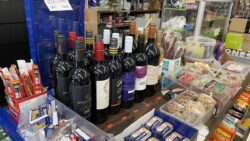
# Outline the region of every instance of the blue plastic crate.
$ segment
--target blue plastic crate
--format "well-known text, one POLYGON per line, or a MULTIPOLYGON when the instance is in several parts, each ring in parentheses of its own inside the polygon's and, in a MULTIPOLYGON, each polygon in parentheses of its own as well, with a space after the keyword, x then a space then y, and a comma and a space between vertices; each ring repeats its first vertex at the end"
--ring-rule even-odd
POLYGON ((53 30, 58 30, 68 38, 68 32, 73 31, 77 32, 78 36, 84 36, 84 0, 69 0, 73 10, 69 11, 62 11, 50 12, 45 3, 44 0, 25 0, 25 7, 27 24, 29 36, 30 48, 31 57, 34 61, 39 67, 41 74, 44 86, 51 86, 51 77, 49 65, 49 59, 53 56, 55 52, 54 48, 53 35, 53 30))

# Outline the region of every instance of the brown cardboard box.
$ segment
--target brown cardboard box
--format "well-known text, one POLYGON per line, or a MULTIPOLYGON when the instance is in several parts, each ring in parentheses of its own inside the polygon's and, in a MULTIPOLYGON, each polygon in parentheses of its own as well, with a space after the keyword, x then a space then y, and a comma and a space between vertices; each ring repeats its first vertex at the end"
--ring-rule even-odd
POLYGON ((97 13, 97 9, 93 8, 89 8, 85 9, 85 22, 96 22, 97 24, 97 18, 98 20, 97 13))
POLYGON ((98 33, 98 23, 96 22, 85 22, 85 31, 88 30, 92 30, 93 31, 93 35, 97 35, 98 33))
POLYGON ((244 40, 246 41, 250 41, 250 34, 246 34, 248 33, 244 34, 244 40))
POLYGON ((250 51, 250 40, 248 41, 245 40, 242 44, 241 49, 242 51, 246 52, 250 51))
POLYGON ((233 18, 231 22, 229 27, 229 31, 236 32, 240 32, 244 33, 246 31, 246 27, 248 20, 249 19, 237 18, 233 18))

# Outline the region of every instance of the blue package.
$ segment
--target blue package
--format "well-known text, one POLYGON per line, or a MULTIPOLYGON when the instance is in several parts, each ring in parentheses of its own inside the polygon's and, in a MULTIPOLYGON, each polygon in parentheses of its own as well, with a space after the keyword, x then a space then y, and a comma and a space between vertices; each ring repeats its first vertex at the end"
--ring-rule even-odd
POLYGON ((155 116, 151 118, 145 125, 146 128, 153 132, 157 129, 156 128, 164 121, 160 118, 161 117, 155 116))
POLYGON ((163 140, 165 138, 170 134, 172 133, 174 128, 173 129, 173 125, 167 122, 162 123, 160 126, 158 126, 155 131, 155 136, 163 140))

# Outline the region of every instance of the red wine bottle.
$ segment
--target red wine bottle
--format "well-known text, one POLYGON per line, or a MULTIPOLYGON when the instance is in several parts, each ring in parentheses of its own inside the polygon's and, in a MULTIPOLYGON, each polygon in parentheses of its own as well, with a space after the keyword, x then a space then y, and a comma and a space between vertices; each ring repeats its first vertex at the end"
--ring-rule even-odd
POLYGON ((150 24, 149 27, 148 41, 146 45, 146 49, 145 54, 147 55, 148 59, 147 73, 146 88, 146 95, 144 95, 148 97, 151 96, 155 94, 157 90, 158 80, 159 66, 160 52, 158 48, 155 43, 156 29, 156 25, 154 24, 150 24))
POLYGON ((84 65, 87 70, 89 70, 90 66, 94 63, 94 55, 93 46, 94 44, 93 31, 86 31, 86 40, 85 38, 86 48, 84 60, 84 65))
POLYGON ((58 35, 58 50, 59 54, 63 57, 62 60, 63 61, 60 61, 56 68, 56 73, 57 85, 56 98, 60 101, 67 106, 71 105, 70 104, 70 98, 69 89, 70 79, 69 74, 72 68, 71 64, 70 63, 66 61, 66 41, 65 36, 61 35, 58 35))
POLYGON ((140 53, 136 54, 136 72, 135 89, 135 102, 142 102, 144 99, 145 94, 146 90, 146 84, 147 74, 147 70, 148 60, 146 54, 144 53, 145 51, 145 39, 144 35, 139 35, 138 38, 138 48, 139 52, 140 53))
POLYGON ((122 102, 121 106, 124 108, 129 108, 133 106, 134 99, 135 83, 135 77, 136 63, 132 56, 132 55, 133 37, 129 36, 126 36, 125 43, 125 48, 124 52, 125 52, 123 64, 123 69, 122 86, 122 102))
POLYGON ((136 22, 135 21, 131 21, 130 24, 129 35, 133 37, 133 45, 132 52, 134 55, 138 53, 139 51, 137 46, 136 35, 137 27, 136 26, 136 22))
POLYGON ((123 59, 123 54, 122 47, 120 45, 120 35, 118 31, 119 30, 113 30, 112 37, 112 38, 116 38, 118 43, 117 45, 118 47, 118 60, 121 62, 123 59))
POLYGON ((120 110, 121 101, 122 83, 122 66, 118 59, 118 44, 117 46, 118 41, 116 38, 112 38, 110 42, 109 55, 110 59, 109 63, 110 77, 110 110, 109 110, 111 114, 115 114, 119 112, 120 110))
POLYGON ((104 29, 103 34, 103 39, 104 45, 105 55, 104 53, 105 57, 105 61, 104 59, 106 65, 108 65, 109 55, 109 51, 110 39, 111 33, 110 29, 104 29))
POLYGON ((109 70, 108 66, 104 63, 104 46, 101 35, 96 35, 95 50, 95 65, 91 66, 90 70, 91 74, 92 82, 92 118, 93 122, 98 123, 102 123, 106 121, 108 117, 109 100, 110 96, 109 87, 109 70))
POLYGON ((76 41, 77 36, 76 32, 69 32, 69 41, 68 39, 69 43, 69 47, 70 47, 68 54, 67 52, 67 61, 71 63, 74 63, 74 48, 73 50, 74 44, 75 39, 76 41))
POLYGON ((71 80, 70 89, 71 105, 72 109, 77 113, 83 117, 87 119, 89 119, 91 115, 91 84, 90 75, 88 71, 84 68, 84 63, 83 59, 84 57, 83 53, 84 54, 82 46, 83 46, 83 41, 76 40, 74 43, 74 49, 75 55, 74 59, 75 59, 74 69, 70 72, 71 80))
POLYGON ((50 60, 50 69, 52 84, 52 88, 54 89, 54 93, 52 94, 55 94, 56 90, 56 66, 58 65, 59 61, 61 61, 63 57, 62 55, 61 57, 58 51, 58 39, 59 31, 55 30, 54 33, 54 48, 56 53, 55 54, 50 60))

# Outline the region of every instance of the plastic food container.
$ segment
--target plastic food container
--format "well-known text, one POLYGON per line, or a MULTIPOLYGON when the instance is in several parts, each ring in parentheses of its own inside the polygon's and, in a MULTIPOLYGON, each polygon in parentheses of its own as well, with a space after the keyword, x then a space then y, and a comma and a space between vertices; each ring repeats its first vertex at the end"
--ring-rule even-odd
MULTIPOLYGON (((200 59, 204 59, 209 61, 213 56, 213 54, 214 48, 216 44, 216 40, 215 40, 211 38, 203 37, 197 37, 197 39, 193 36, 186 38, 186 52, 185 56, 187 59, 191 59, 195 61, 195 60, 200 59)), ((199 60, 201 61, 203 60, 199 60)))
POLYGON ((204 93, 199 94, 193 91, 188 90, 184 92, 183 92, 177 97, 171 100, 162 106, 160 107, 160 111, 164 112, 166 114, 174 117, 180 120, 185 122, 190 125, 194 127, 199 127, 199 125, 206 123, 211 117, 213 114, 216 103, 216 101, 210 96, 204 93))
POLYGON ((237 62, 231 61, 226 62, 222 67, 224 70, 230 71, 230 72, 235 74, 240 75, 243 80, 249 75, 250 71, 250 66, 245 64, 242 64, 237 62))
POLYGON ((88 121, 71 110, 67 107, 51 96, 49 96, 47 100, 55 100, 55 104, 56 110, 58 113, 59 120, 63 118, 63 121, 59 121, 59 126, 55 129, 52 132, 51 136, 44 138, 46 137, 40 133, 39 130, 35 130, 29 122, 29 113, 30 109, 32 109, 36 107, 36 106, 31 105, 27 105, 27 109, 23 111, 27 111, 26 112, 22 112, 19 120, 18 129, 18 133, 22 136, 24 140, 29 141, 33 141, 54 140, 58 141, 63 140, 63 137, 72 133, 73 130, 79 129, 86 134, 90 139, 88 140, 96 140, 100 141, 105 140, 109 140, 110 138, 107 134, 88 121))

